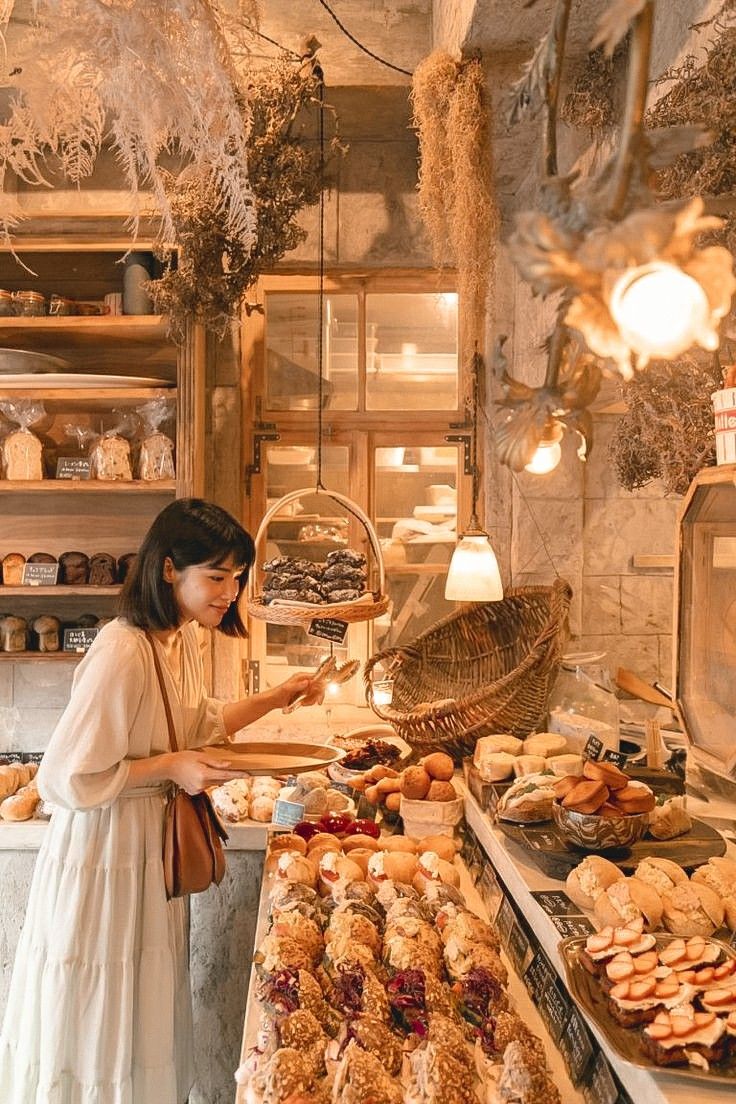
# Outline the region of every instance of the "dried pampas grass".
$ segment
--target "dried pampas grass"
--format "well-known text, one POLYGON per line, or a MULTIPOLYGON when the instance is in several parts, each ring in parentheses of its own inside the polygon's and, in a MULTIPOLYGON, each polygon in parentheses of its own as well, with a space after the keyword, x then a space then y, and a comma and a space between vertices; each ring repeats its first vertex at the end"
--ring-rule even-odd
POLYGON ((469 322, 470 338, 480 341, 495 257, 495 244, 499 221, 494 193, 489 103, 485 93, 485 79, 481 63, 476 59, 458 62, 442 51, 435 51, 418 66, 413 76, 412 97, 415 126, 418 132, 420 151, 418 190, 420 211, 428 231, 435 262, 441 267, 449 254, 457 269, 460 300, 469 322))

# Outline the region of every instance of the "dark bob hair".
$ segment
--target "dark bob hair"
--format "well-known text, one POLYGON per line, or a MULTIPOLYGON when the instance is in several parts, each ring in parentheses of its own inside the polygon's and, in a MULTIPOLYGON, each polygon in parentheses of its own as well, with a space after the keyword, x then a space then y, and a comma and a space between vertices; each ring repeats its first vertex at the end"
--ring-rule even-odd
MULTIPOLYGON (((179 572, 190 566, 205 564, 220 568, 229 558, 235 567, 245 568, 239 580, 239 598, 246 583, 249 569, 254 562, 255 550, 252 538, 230 514, 215 504, 196 498, 182 498, 176 500, 159 513, 145 536, 124 584, 118 607, 119 614, 135 626, 154 631, 175 628, 179 625, 179 614, 171 584, 164 580, 164 563, 168 556, 179 572)), ((225 635, 243 637, 248 634, 239 614, 237 598, 229 608, 218 627, 225 635)))

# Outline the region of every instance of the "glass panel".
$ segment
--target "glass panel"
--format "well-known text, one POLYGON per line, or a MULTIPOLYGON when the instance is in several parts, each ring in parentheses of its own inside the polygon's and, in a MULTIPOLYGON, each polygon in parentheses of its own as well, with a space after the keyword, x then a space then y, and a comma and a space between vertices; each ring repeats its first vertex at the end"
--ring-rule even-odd
POLYGON ((444 591, 447 569, 457 538, 457 491, 458 451, 454 446, 412 448, 411 447, 377 447, 375 456, 376 526, 381 542, 387 578, 387 590, 393 605, 386 614, 374 622, 374 649, 378 650, 408 642, 454 609, 454 604, 444 600, 444 591))
MULTIPOLYGON (((299 499, 286 504, 270 522, 265 543, 265 561, 280 557, 290 557, 295 560, 323 563, 330 550, 347 547, 352 537, 349 526, 349 515, 345 508, 325 494, 311 491, 299 499)), ((270 624, 266 624, 266 655, 265 686, 272 686, 284 680, 296 671, 314 668, 331 653, 331 642, 310 635, 302 627, 270 624)), ((266 448, 266 483, 269 508, 287 493, 314 485, 316 452, 313 447, 279 445, 266 448)), ((349 487, 349 448, 340 446, 323 447, 323 474, 328 487, 347 495, 349 487)), ((357 679, 342 687, 331 689, 329 700, 333 704, 353 700, 356 693, 362 693, 357 679)), ((362 657, 355 654, 352 629, 343 645, 332 645, 337 660, 362 657)), ((298 600, 313 601, 313 596, 306 593, 310 585, 304 580, 298 600)), ((308 572, 302 570, 301 579, 309 579, 308 572)))
MULTIPOLYGON (((318 322, 318 293, 266 293, 266 381, 267 408, 271 410, 308 410, 317 408, 318 381, 317 350, 318 322)), ((324 408, 332 410, 355 410, 357 406, 358 380, 358 320, 357 297, 346 294, 328 294, 324 302, 323 371, 324 408)))
POLYGON ((366 301, 366 408, 374 410, 404 409, 415 410, 456 410, 458 401, 457 320, 457 293, 390 294, 367 294, 366 301))

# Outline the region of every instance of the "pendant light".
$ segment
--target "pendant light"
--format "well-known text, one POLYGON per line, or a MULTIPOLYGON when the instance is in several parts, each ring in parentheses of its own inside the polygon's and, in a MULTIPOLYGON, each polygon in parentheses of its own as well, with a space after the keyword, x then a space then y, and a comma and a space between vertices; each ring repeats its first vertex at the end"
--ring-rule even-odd
POLYGON ((483 361, 476 348, 472 357, 471 430, 472 503, 470 524, 461 535, 450 562, 445 589, 445 598, 450 601, 480 602, 499 601, 503 599, 503 587, 497 560, 487 532, 481 528, 477 515, 477 504, 479 485, 479 469, 477 460, 478 410, 480 373, 484 366, 483 361))

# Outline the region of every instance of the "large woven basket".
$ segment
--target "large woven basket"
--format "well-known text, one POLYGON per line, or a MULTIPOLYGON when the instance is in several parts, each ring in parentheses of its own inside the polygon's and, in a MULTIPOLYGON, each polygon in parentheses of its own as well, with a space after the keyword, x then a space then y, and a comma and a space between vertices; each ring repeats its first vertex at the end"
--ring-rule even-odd
POLYGON ((559 667, 567 634, 567 616, 573 591, 567 582, 559 578, 552 586, 525 587, 509 591, 503 600, 463 607, 424 632, 410 645, 385 650, 371 657, 364 669, 367 699, 374 712, 393 726, 405 741, 422 752, 441 748, 458 760, 473 751, 477 738, 485 734, 506 733, 521 737, 538 730, 544 723, 550 690, 559 667), (372 672, 379 663, 394 685, 391 705, 377 705, 373 699, 372 672))

